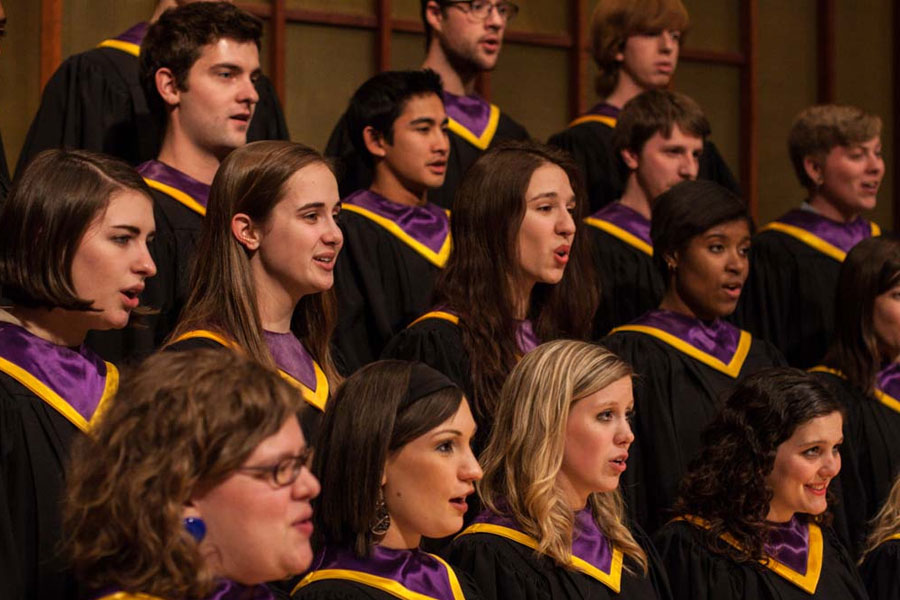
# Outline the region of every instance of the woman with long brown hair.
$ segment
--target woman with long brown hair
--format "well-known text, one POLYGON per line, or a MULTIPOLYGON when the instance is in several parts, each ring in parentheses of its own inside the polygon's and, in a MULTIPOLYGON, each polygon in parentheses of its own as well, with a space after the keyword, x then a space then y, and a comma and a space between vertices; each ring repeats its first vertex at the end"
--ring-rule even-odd
POLYGON ((526 598, 536 600, 587 598, 657 599, 670 597, 663 568, 648 538, 637 529, 629 529, 618 487, 633 437, 630 424, 633 407, 630 366, 602 346, 574 340, 558 340, 539 346, 516 365, 503 388, 490 440, 480 459, 486 472, 478 490, 486 507, 451 545, 450 561, 478 583, 486 599, 501 600, 526 598))
POLYGON ((576 236, 576 222, 580 222, 587 208, 577 169, 564 153, 536 143, 509 143, 490 150, 470 168, 459 190, 452 210, 451 227, 453 246, 447 265, 435 285, 433 311, 423 315, 391 341, 383 354, 388 357, 419 360, 439 370, 460 386, 472 402, 481 438, 486 438, 503 382, 520 357, 541 342, 563 337, 584 338, 591 334, 591 321, 598 299, 584 237, 576 236))
POLYGON ((203 232, 191 279, 191 292, 178 324, 170 338, 167 349, 178 350, 201 346, 230 346, 263 364, 280 370, 310 404, 322 412, 337 374, 329 349, 329 340, 336 319, 332 293, 333 271, 342 243, 342 235, 334 220, 340 208, 337 186, 332 170, 318 152, 300 144, 279 141, 261 141, 234 150, 222 164, 212 185, 203 232))

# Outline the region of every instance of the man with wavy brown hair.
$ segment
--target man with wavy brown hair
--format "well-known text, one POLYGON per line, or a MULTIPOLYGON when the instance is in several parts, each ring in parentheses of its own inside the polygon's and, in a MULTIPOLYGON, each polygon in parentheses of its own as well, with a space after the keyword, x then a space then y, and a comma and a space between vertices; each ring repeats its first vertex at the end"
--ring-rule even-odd
MULTIPOLYGON (((601 101, 575 120, 563 131, 551 137, 549 143, 569 151, 584 172, 592 212, 619 198, 624 191, 626 171, 618 152, 613 148, 612 137, 620 111, 628 101, 646 91, 668 89, 676 69, 683 38, 690 25, 689 16, 681 0, 600 0, 592 16, 591 27, 593 57, 599 71, 595 88, 601 101)), ((712 180, 738 193, 739 186, 713 144, 707 140, 701 157, 699 178, 712 180)))

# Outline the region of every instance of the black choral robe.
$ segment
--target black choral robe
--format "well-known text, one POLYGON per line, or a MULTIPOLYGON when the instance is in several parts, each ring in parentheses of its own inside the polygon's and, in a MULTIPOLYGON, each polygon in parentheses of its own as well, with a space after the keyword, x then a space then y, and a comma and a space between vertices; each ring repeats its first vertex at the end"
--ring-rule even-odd
MULTIPOLYGON (((104 40, 98 47, 74 55, 65 60, 46 84, 38 110, 27 134, 17 165, 18 174, 39 151, 60 147, 85 149, 104 153, 124 160, 135 166, 156 157, 161 149, 163 115, 156 114, 149 104, 139 79, 138 57, 141 43, 149 25, 140 23, 114 38, 104 40)), ((280 104, 270 80, 262 75, 256 83, 259 99, 247 133, 247 142, 266 139, 290 139, 280 104)))
MULTIPOLYGON (((451 208, 456 190, 469 167, 488 149, 505 140, 526 140, 530 137, 525 129, 498 108, 477 96, 457 96, 444 91, 443 98, 449 121, 450 150, 444 183, 440 188, 429 191, 429 201, 443 208, 451 208)), ((338 180, 341 197, 345 197, 356 191, 368 188, 372 181, 372 170, 355 149, 346 121, 346 116, 341 116, 327 143, 325 155, 336 158, 338 165, 338 180)))
MULTIPOLYGON (((584 115, 574 120, 565 130, 550 137, 547 143, 567 151, 572 155, 583 173, 592 213, 622 196, 627 176, 627 168, 613 149, 613 135, 620 109, 601 102, 584 115)), ((713 142, 706 139, 701 157, 698 178, 715 182, 740 195, 739 185, 713 142)))
POLYGON ((591 245, 600 288, 601 297, 594 320, 595 339, 606 335, 615 327, 626 324, 659 305, 665 290, 665 283, 653 263, 653 249, 649 234, 651 224, 649 220, 617 201, 606 206, 585 219, 587 235, 591 238, 591 245))
POLYGON ((854 562, 835 534, 829 529, 810 524, 810 548, 806 571, 801 573, 781 563, 770 561, 766 567, 761 564, 740 564, 728 557, 711 551, 705 543, 702 527, 683 520, 669 522, 655 537, 656 546, 666 568, 674 597, 695 600, 811 600, 864 600, 868 597, 854 562))
POLYGON ((861 576, 869 595, 870 600, 895 600, 900 597, 900 534, 895 534, 870 552, 865 558, 859 568, 861 576))
POLYGON ((834 331, 834 303, 840 267, 848 251, 861 240, 881 234, 878 225, 860 218, 849 224, 837 223, 806 209, 795 209, 764 227, 752 239, 750 272, 732 320, 739 326, 772 343, 781 350, 790 366, 807 369, 817 365, 823 358, 834 331))
POLYGON ((852 528, 852 549, 858 550, 867 533, 867 524, 876 514, 886 499, 897 476, 900 472, 900 387, 890 375, 900 373, 900 365, 892 364, 880 373, 879 384, 870 397, 851 384, 839 371, 822 366, 813 367, 812 372, 832 389, 845 407, 847 414, 844 426, 845 440, 841 450, 842 459, 841 484, 847 490, 844 494, 844 500, 847 505, 848 526, 852 528), (858 478, 859 493, 851 493, 852 482, 844 482, 850 474, 858 478))
POLYGON ((0 205, 5 200, 10 190, 11 182, 2 137, 0 135, 0 205))
POLYGON ((338 301, 338 321, 333 341, 347 374, 378 359, 390 339, 430 307, 434 281, 446 262, 451 246, 448 217, 445 211, 430 203, 424 206, 413 207, 396 204, 369 190, 361 190, 344 199, 339 221, 344 237, 344 243, 335 268, 335 291, 338 301))
POLYGON ((679 483, 690 462, 699 451, 701 432, 715 417, 727 396, 742 378, 764 368, 784 365, 784 360, 773 346, 718 319, 710 324, 668 311, 655 310, 628 325, 614 329, 601 343, 633 366, 634 372, 635 419, 633 425, 635 441, 629 450, 629 458, 620 485, 631 518, 651 535, 669 519, 667 512, 675 502, 679 483), (688 341, 689 336, 699 338, 714 348, 704 350, 688 341), (726 346, 722 340, 730 340, 731 346, 726 346))
POLYGON ((449 550, 448 560, 458 570, 471 576, 486 600, 521 600, 618 599, 665 600, 671 597, 666 575, 659 558, 649 539, 637 528, 632 529, 635 539, 646 552, 649 564, 647 576, 641 573, 636 565, 626 565, 622 552, 616 548, 611 563, 598 564, 589 548, 579 552, 578 544, 581 540, 576 530, 572 563, 573 567, 562 567, 546 556, 536 554, 537 541, 513 525, 498 526, 494 523, 483 523, 480 515, 474 523, 465 529, 454 541, 449 550), (631 567, 636 573, 631 572, 625 567, 631 567))
POLYGON ((65 489, 65 474, 72 442, 78 437, 87 434, 105 405, 116 394, 119 373, 112 364, 103 361, 85 346, 75 349, 59 347, 39 339, 15 325, 0 322, 0 557, 0 596, 13 600, 75 600, 78 596, 78 586, 59 553, 61 538, 61 503, 65 489))

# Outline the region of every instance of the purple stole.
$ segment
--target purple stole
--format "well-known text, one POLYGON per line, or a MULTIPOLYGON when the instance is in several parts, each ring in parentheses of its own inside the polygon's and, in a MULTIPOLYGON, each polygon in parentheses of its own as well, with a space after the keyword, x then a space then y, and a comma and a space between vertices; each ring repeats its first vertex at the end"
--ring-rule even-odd
POLYGON ((591 122, 598 122, 611 128, 615 128, 617 122, 618 116, 622 110, 604 102, 601 102, 593 107, 584 115, 577 118, 569 124, 569 127, 573 127, 582 123, 591 122))
MULTIPOLYGON (((570 567, 601 582, 616 593, 620 592, 623 561, 623 553, 613 546, 599 528, 589 506, 575 513, 572 549, 569 562, 570 567)), ((464 529, 458 536, 480 533, 500 536, 536 550, 539 545, 539 541, 523 531, 515 520, 505 515, 499 515, 486 509, 477 516, 471 525, 464 529)))
POLYGON ((148 186, 164 193, 202 217, 206 215, 206 207, 210 190, 210 186, 195 179, 170 166, 156 160, 150 160, 138 166, 137 170, 143 177, 148 186))
POLYGON ((653 253, 652 242, 650 236, 651 221, 647 219, 640 214, 618 202, 612 202, 585 219, 586 223, 601 230, 644 253, 652 257, 653 253))
MULTIPOLYGON (((517 348, 522 356, 537 347, 541 343, 533 329, 532 321, 526 320, 517 321, 516 338, 517 348)), ((454 324, 458 325, 460 319, 456 314, 444 309, 438 309, 427 313, 419 317, 410 323, 409 327, 428 319, 438 319, 445 320, 454 324)))
POLYGON ((859 242, 870 237, 878 236, 881 232, 879 226, 860 217, 849 223, 840 223, 829 219, 811 210, 793 209, 778 219, 763 227, 760 231, 775 230, 795 238, 839 262, 843 262, 847 253, 859 242))
MULTIPOLYGON (((278 333, 263 331, 264 337, 269 351, 282 377, 299 391, 306 402, 320 411, 324 411, 330 392, 328 381, 324 373, 300 341, 291 333, 278 333)), ((171 343, 200 338, 213 341, 223 346, 241 352, 240 347, 233 341, 214 331, 199 329, 186 332, 175 339, 171 343)))
POLYGON ((648 312, 629 324, 615 328, 610 332, 629 331, 642 333, 656 338, 700 362, 733 378, 737 378, 749 351, 752 339, 750 334, 721 319, 706 323, 696 318, 665 310, 657 309, 648 312))
POLYGON ((448 117, 448 129, 480 150, 487 150, 496 132, 499 122, 500 112, 499 108, 476 95, 460 96, 444 91, 443 96, 444 107, 448 117))
POLYGON ((88 433, 105 407, 107 402, 115 395, 118 385, 118 372, 115 366, 105 361, 83 344, 75 349, 55 344, 34 335, 18 325, 2 322, 0 326, 0 370, 21 384, 53 408, 83 432, 88 433))
MULTIPOLYGON (((261 584, 249 587, 227 579, 218 580, 216 590, 204 600, 275 600, 275 596, 267 586, 261 584)), ((164 600, 148 594, 119 591, 106 591, 95 597, 95 600, 164 600)))
MULTIPOLYGON (((890 363, 876 374, 876 384, 873 394, 875 399, 887 407, 899 413, 900 413, 900 363, 890 363)), ((841 371, 820 365, 810 369, 811 372, 826 372, 846 380, 846 376, 841 371)))
MULTIPOLYGON (((770 528, 767 542, 763 545, 768 558, 764 563, 764 566, 810 594, 814 594, 821 574, 824 548, 822 532, 818 525, 800 519, 795 515, 786 523, 769 523, 770 528)), ((675 520, 685 520, 698 527, 708 529, 710 524, 702 518, 691 516, 684 516, 675 520)), ((728 533, 721 536, 722 540, 740 550, 740 544, 728 533)))
POLYGON ((133 26, 126 31, 113 38, 102 41, 97 47, 104 47, 113 48, 130 54, 136 57, 139 56, 141 43, 147 31, 149 24, 144 21, 133 26))
POLYGON ((438 206, 428 203, 422 206, 409 206, 393 202, 370 190, 358 190, 342 201, 343 209, 361 215, 378 224, 435 266, 443 268, 450 253, 451 245, 450 227, 448 213, 438 206))
POLYGON ((349 549, 327 546, 315 556, 312 569, 292 591, 292 595, 305 586, 318 581, 329 580, 348 580, 378 589, 396 597, 414 600, 464 600, 464 595, 455 572, 446 562, 437 556, 418 549, 392 549, 377 545, 372 548, 369 558, 359 558, 349 549))

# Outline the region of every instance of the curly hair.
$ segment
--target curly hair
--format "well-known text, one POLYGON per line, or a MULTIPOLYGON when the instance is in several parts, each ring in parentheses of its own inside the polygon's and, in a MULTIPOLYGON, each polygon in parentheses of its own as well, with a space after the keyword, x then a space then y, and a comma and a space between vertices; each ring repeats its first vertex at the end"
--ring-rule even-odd
POLYGON ((883 505, 872 521, 872 529, 866 541, 865 549, 859 561, 860 565, 869 553, 893 536, 900 533, 900 475, 895 480, 889 493, 883 505))
MULTIPOLYGON (((484 476, 478 486, 479 494, 488 508, 497 514, 510 513, 524 531, 539 541, 537 552, 549 556, 559 565, 567 566, 572 547, 574 515, 556 481, 563 462, 568 416, 573 404, 621 379, 633 375, 630 366, 613 353, 598 345, 574 340, 557 340, 542 345, 526 355, 513 370, 502 390, 491 437, 481 456, 484 476)), ((589 501, 595 521, 610 541, 619 548, 646 574, 648 558, 624 524, 624 505, 618 490, 591 494, 589 501)))
POLYGON ((259 444, 275 433, 302 408, 299 396, 277 373, 226 349, 204 349, 177 353, 161 353, 151 357, 119 388, 121 392, 103 415, 92 437, 85 436, 74 442, 64 511, 65 551, 81 581, 93 591, 111 586, 124 591, 141 592, 167 598, 204 599, 214 589, 213 574, 204 562, 196 543, 182 527, 182 510, 190 498, 217 485, 242 465, 259 444))
MULTIPOLYGON (((797 428, 813 419, 837 412, 844 414, 844 408, 813 375, 797 369, 787 368, 772 368, 759 371, 743 380, 729 397, 720 413, 704 431, 700 453, 694 458, 682 483, 680 496, 675 506, 675 514, 700 517, 710 524, 704 535, 705 542, 711 551, 725 555, 740 563, 766 560, 764 547, 771 527, 766 521, 773 493, 765 479, 773 470, 778 447, 792 436, 797 428), (737 544, 733 545, 720 538, 728 533, 737 544)), ((828 512, 811 518, 816 521, 828 522, 828 512)))
MULTIPOLYGON (((436 306, 444 306, 459 315, 463 344, 469 355, 473 388, 473 410, 480 423, 489 422, 505 379, 518 360, 513 292, 510 285, 497 285, 518 275, 517 237, 525 212, 525 195, 533 173, 545 164, 557 165, 566 173, 576 197, 575 224, 581 223, 588 206, 578 170, 571 158, 561 151, 533 142, 507 142, 488 151, 473 164, 460 186, 453 204, 451 226, 453 248, 445 268, 436 281, 433 297, 436 306)), ((576 234, 571 248, 569 263, 560 282, 555 285, 539 283, 533 289, 527 317, 533 320, 538 338, 545 341, 562 337, 584 339, 591 333, 591 322, 599 300, 599 293, 590 264, 589 237, 576 234)))

